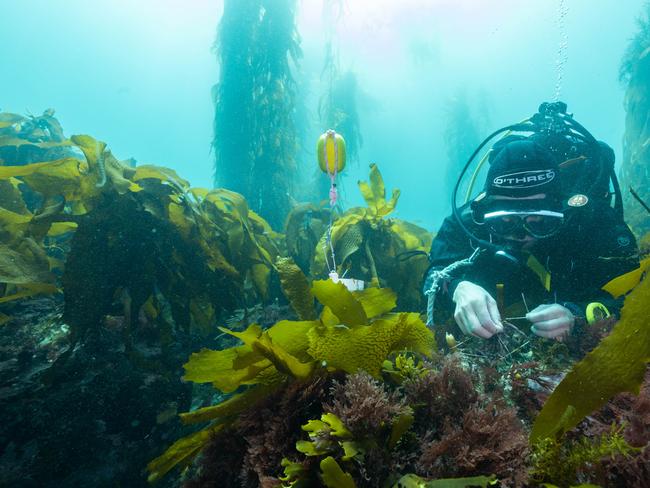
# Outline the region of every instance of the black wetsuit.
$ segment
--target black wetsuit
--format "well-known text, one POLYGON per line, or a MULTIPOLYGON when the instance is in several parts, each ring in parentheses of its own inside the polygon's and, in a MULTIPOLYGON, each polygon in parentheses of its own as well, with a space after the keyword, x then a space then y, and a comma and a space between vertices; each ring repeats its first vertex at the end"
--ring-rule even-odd
MULTIPOLYGON (((639 255, 636 239, 614 209, 604 203, 588 212, 581 209, 575 212, 560 231, 551 237, 538 241, 530 253, 550 274, 550 286, 547 291, 536 265, 537 273, 527 264, 530 254, 521 256, 518 266, 488 250, 480 254, 469 268, 464 269, 450 280, 443 282, 435 302, 437 311, 444 310, 452 313, 454 305, 451 299, 458 282, 466 280, 481 286, 496 298, 497 284, 503 284, 503 308, 522 301, 522 293, 530 310, 543 303, 559 303, 567 307, 576 317, 584 317, 586 305, 592 302, 602 302, 612 314, 618 315, 623 299, 616 300, 601 288, 608 280, 639 267, 639 255)), ((462 230, 453 217, 447 217, 433 241, 429 257, 430 265, 425 276, 424 291, 429 290, 433 270, 441 270, 454 262, 470 257, 476 246, 462 230)), ((487 230, 473 222, 469 211, 465 206, 461 209, 464 224, 481 239, 490 240, 487 230)))

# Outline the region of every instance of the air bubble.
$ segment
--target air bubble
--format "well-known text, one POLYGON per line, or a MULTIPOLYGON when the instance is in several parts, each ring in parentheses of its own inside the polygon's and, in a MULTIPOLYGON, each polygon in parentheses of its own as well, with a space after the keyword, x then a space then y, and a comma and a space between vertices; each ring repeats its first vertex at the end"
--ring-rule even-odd
POLYGON ((561 94, 564 76, 564 70, 568 57, 568 38, 565 19, 568 14, 568 6, 565 0, 558 0, 557 23, 560 39, 558 47, 556 62, 556 84, 555 88, 554 101, 559 101, 561 94))

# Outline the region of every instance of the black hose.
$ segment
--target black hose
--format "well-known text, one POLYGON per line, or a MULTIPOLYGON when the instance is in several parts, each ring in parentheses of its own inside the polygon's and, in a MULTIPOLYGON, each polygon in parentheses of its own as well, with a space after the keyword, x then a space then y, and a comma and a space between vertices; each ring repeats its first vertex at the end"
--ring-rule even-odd
POLYGON ((535 125, 523 122, 504 127, 495 131, 486 138, 483 141, 474 151, 462 169, 454 187, 451 200, 452 212, 454 218, 464 233, 473 241, 482 246, 495 252, 499 250, 499 247, 489 242, 475 236, 463 223, 456 203, 458 190, 464 176, 472 162, 480 151, 495 137, 501 133, 508 131, 533 131, 535 125))

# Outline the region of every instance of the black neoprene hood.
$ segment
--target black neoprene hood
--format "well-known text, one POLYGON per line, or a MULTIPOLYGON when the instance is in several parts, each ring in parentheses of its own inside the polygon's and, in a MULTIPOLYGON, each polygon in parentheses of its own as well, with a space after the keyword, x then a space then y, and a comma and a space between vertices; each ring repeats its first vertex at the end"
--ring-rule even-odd
POLYGON ((534 141, 529 140, 511 141, 496 151, 498 151, 491 161, 486 180, 485 189, 488 197, 498 195, 516 198, 526 197, 542 193, 551 199, 560 199, 561 191, 559 170, 556 160, 550 152, 534 141))

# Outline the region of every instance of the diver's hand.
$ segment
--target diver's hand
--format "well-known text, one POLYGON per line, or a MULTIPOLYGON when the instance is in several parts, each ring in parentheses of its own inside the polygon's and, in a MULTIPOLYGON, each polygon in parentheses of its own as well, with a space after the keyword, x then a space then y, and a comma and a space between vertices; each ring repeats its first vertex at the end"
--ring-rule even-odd
POLYGON ((561 342, 568 335, 575 322, 575 317, 568 308, 558 304, 543 304, 526 314, 526 317, 533 325, 530 330, 535 334, 542 337, 555 339, 561 342))
POLYGON ((496 302, 485 289, 475 284, 468 281, 461 281, 457 286, 452 298, 456 305, 454 316, 456 322, 465 334, 471 334, 486 339, 490 338, 495 334, 503 331, 503 326, 496 302))

